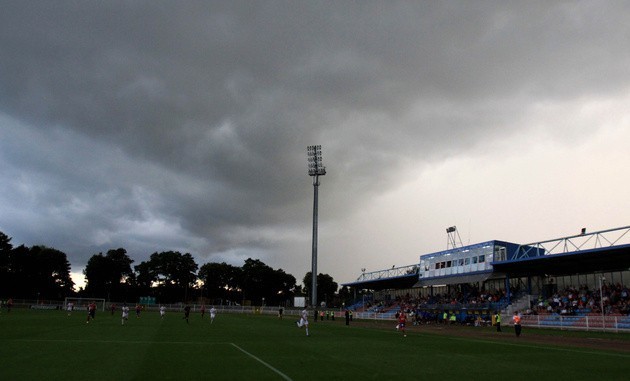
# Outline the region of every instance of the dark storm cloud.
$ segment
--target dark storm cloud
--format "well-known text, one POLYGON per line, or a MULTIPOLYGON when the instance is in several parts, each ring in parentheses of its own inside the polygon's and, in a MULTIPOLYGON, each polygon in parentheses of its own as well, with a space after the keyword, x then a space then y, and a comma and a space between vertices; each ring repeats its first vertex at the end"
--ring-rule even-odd
MULTIPOLYGON (((310 144, 324 144, 330 219, 342 218, 391 185, 398 169, 409 162, 428 163, 523 128, 519 121, 527 114, 532 101, 578 98, 593 93, 612 93, 626 89, 630 67, 628 5, 622 2, 354 2, 203 2, 109 1, 55 2, 4 2, 0 18, 0 111, 17 123, 5 124, 1 133, 15 135, 12 141, 23 150, 3 154, 10 168, 23 175, 26 186, 45 183, 47 191, 25 201, 18 188, 11 188, 16 203, 67 206, 49 211, 51 220, 69 214, 68 226, 92 231, 87 236, 125 235, 117 230, 122 221, 167 221, 183 238, 164 239, 164 243, 197 249, 201 253, 268 250, 279 244, 267 226, 283 231, 308 231, 311 188, 306 172, 305 147, 310 144)), ((150 241, 130 233, 129 242, 150 241)))

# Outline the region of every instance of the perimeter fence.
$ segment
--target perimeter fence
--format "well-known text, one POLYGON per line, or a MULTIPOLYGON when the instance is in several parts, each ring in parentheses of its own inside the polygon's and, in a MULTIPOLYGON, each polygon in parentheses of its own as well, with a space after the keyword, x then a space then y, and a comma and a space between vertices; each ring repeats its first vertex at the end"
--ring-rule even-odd
POLYGON ((569 316, 554 314, 542 314, 538 315, 524 315, 521 319, 521 325, 540 328, 553 328, 567 330, 599 331, 618 332, 630 332, 630 316, 615 315, 601 316, 602 315, 569 316))

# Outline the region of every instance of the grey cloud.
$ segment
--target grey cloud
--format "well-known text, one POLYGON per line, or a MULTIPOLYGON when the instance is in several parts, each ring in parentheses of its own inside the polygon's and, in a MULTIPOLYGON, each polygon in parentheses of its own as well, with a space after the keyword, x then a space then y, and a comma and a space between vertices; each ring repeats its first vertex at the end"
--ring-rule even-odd
MULTIPOLYGON (((37 150, 13 152, 1 157, 27 176, 42 172, 50 194, 36 196, 39 204, 67 205, 77 200, 90 207, 82 219, 73 211, 76 226, 93 224, 117 237, 125 236, 116 227, 123 221, 168 220, 181 229, 182 240, 165 239, 164 244, 185 246, 189 240, 203 253, 270 251, 283 244, 260 232, 270 225, 280 231, 305 232, 308 239, 311 187, 306 172, 305 146, 322 143, 329 172, 323 181, 330 220, 341 220, 394 183, 399 170, 412 161, 422 165, 464 152, 487 139, 506 136, 526 127, 520 122, 536 100, 572 99, 593 93, 612 93, 627 90, 630 55, 627 48, 629 6, 622 2, 559 3, 451 2, 363 2, 355 4, 332 2, 117 2, 6 2, 0 15, 0 111, 37 130, 57 129, 59 135, 42 132, 42 140, 58 136, 59 140, 33 142, 37 150), (142 208, 138 194, 151 195, 153 203, 142 208), (80 146, 65 147, 64 138, 80 146)), ((139 245, 143 238, 131 231, 129 241, 139 245)))

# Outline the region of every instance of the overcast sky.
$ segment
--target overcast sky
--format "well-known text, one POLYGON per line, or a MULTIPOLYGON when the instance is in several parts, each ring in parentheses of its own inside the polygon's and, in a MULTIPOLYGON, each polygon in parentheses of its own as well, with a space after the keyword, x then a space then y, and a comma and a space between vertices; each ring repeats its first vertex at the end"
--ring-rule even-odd
POLYGON ((191 253, 199 264, 224 261, 240 267, 249 256, 293 274, 299 281, 311 267, 313 187, 307 172, 307 145, 321 144, 327 173, 319 188, 319 272, 330 274, 339 284, 356 280, 363 268, 370 271, 417 263, 419 255, 447 249, 446 228, 455 224, 465 245, 494 239, 525 243, 575 234, 584 226, 590 231, 630 225, 630 4, 625 1, 408 1, 19 1, 4 0, 0 14, 0 228, 16 245, 46 245, 66 252, 74 273, 80 273, 92 255, 123 246, 137 265, 155 252, 174 250, 191 253))

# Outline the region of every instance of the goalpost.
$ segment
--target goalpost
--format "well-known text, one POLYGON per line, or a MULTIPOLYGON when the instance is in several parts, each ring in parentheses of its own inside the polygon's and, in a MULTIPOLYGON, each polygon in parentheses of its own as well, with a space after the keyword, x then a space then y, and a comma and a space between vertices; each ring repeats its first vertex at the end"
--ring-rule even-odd
POLYGON ((105 311, 105 298, 91 298, 69 297, 65 297, 63 307, 64 311, 67 310, 68 304, 71 303, 73 304, 73 311, 87 311, 87 308, 90 303, 93 302, 97 305, 97 310, 105 311))

